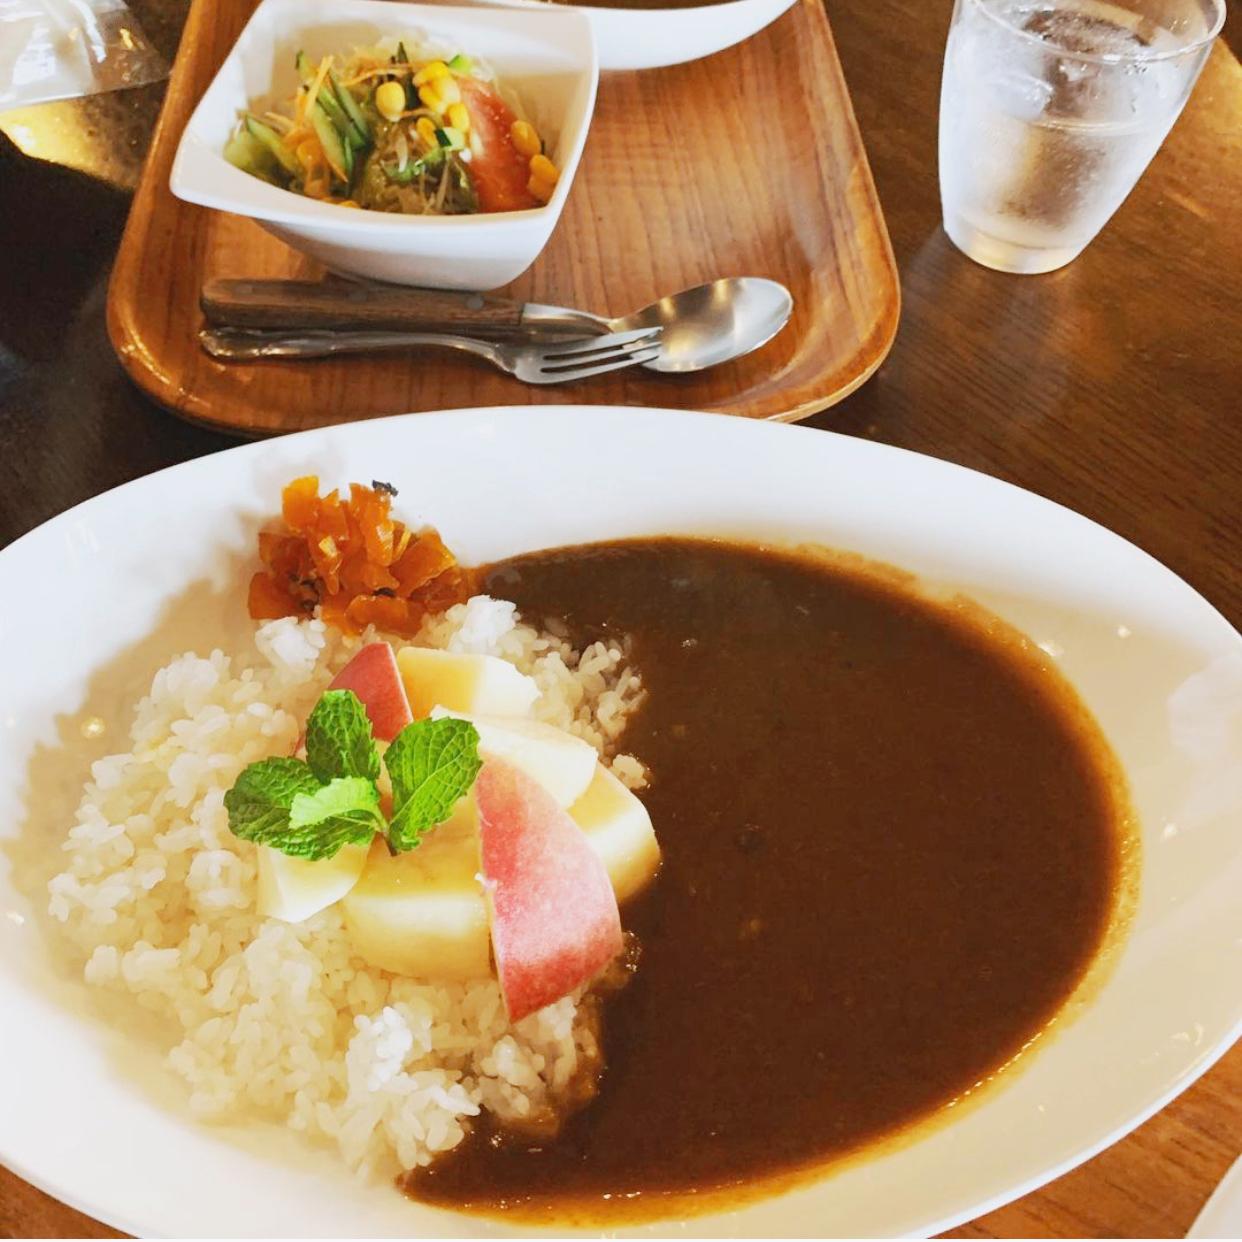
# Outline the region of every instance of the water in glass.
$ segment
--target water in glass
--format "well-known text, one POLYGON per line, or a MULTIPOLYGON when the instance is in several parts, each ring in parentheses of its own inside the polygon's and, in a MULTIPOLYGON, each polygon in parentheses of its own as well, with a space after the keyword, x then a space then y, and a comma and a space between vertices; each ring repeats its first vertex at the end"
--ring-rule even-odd
MULTIPOLYGON (((1101 0, 957 0, 946 52, 941 99, 939 162, 945 228, 958 247, 985 265, 1018 273, 1048 271, 1067 263, 1085 247, 1124 200, 1176 120, 1204 61, 1216 23, 1209 3, 1180 5, 1195 19, 1164 24, 1151 13, 1101 0)), ((1163 4, 1165 21, 1180 6, 1163 4)))

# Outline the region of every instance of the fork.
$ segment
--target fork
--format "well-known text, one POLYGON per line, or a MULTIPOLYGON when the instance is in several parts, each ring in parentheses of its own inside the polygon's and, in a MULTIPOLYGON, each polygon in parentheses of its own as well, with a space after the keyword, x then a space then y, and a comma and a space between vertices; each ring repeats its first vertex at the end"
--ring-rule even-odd
POLYGON ((659 338, 663 328, 657 326, 546 344, 490 341, 450 334, 385 331, 310 331, 292 332, 215 328, 200 330, 200 344, 213 357, 227 361, 317 358, 351 353, 397 350, 426 346, 453 349, 477 355, 527 384, 565 383, 648 362, 659 356, 659 338))

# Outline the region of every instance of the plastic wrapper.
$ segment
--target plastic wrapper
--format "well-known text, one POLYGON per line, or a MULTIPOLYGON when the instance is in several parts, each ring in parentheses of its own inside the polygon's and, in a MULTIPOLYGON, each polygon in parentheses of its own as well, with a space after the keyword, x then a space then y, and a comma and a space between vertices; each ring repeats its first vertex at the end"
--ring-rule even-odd
POLYGON ((77 97, 145 84, 167 76, 167 65, 151 44, 128 8, 119 0, 0 0, 0 110, 53 100, 77 97))

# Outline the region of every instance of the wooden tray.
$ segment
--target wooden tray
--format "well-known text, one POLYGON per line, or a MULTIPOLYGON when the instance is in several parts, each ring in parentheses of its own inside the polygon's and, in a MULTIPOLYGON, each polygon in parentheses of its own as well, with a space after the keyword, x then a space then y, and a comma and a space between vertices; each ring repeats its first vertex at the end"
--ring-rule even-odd
POLYGON ((156 402, 193 421, 248 434, 288 432, 353 419, 438 408, 557 402, 648 405, 711 410, 750 417, 797 420, 840 400, 873 374, 892 344, 899 314, 899 286, 889 241, 821 0, 802 0, 758 36, 711 58, 667 70, 604 75, 584 159, 559 226, 536 264, 503 292, 512 297, 623 315, 661 296, 715 277, 749 274, 780 279, 795 295, 794 317, 776 339, 750 356, 696 376, 661 375, 634 368, 571 385, 529 387, 476 361, 435 351, 294 363, 221 364, 204 355, 197 344, 199 290, 209 277, 314 277, 320 269, 249 221, 180 202, 167 189, 170 168, 185 122, 253 9, 254 0, 193 0, 160 120, 119 251, 109 290, 108 329, 114 348, 133 381, 156 402))

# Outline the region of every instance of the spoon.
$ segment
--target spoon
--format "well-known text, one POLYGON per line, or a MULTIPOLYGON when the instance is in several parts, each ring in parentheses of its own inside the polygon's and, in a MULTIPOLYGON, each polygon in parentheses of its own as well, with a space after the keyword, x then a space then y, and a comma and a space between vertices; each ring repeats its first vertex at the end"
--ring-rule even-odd
POLYGON ((609 319, 574 310, 527 303, 522 318, 522 325, 537 328, 588 326, 600 332, 613 333, 658 326, 663 328, 659 357, 643 365, 655 371, 683 373, 698 371, 740 357, 762 346, 782 329, 792 313, 793 299, 787 288, 777 282, 760 277, 733 277, 706 283, 663 298, 630 315, 609 319))
POLYGON ((485 295, 351 282, 307 282, 276 280, 212 280, 205 285, 200 302, 209 323, 231 327, 255 328, 432 331, 493 335, 579 336, 586 333, 609 334, 657 326, 663 328, 659 356, 642 364, 653 371, 692 373, 737 358, 762 346, 784 327, 792 311, 793 298, 783 284, 761 277, 735 277, 709 282, 663 298, 628 316, 610 319, 576 309, 533 303, 522 304, 485 295))

